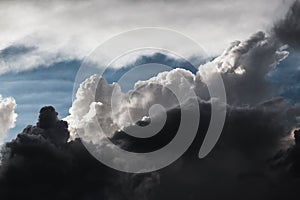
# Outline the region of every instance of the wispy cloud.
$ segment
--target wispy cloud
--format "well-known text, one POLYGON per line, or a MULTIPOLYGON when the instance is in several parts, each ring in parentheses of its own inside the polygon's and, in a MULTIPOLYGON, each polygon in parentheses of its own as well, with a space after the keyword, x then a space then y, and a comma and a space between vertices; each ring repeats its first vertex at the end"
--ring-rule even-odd
POLYGON ((281 17, 287 9, 288 4, 283 4, 281 0, 255 1, 250 4, 245 1, 230 0, 218 1, 200 1, 196 0, 182 1, 165 1, 161 0, 151 1, 102 1, 91 0, 87 1, 30 1, 22 2, 0 1, 1 14, 0 21, 1 36, 0 41, 0 49, 4 50, 13 46, 25 47, 26 49, 35 47, 29 51, 25 51, 17 57, 14 57, 14 62, 2 61, 0 74, 10 71, 16 72, 55 62, 59 60, 81 59, 102 42, 115 34, 138 27, 157 26, 175 29, 193 38, 204 47, 209 54, 215 55, 221 52, 228 43, 236 39, 244 39, 251 33, 261 29, 265 29, 271 24, 273 19, 281 17))

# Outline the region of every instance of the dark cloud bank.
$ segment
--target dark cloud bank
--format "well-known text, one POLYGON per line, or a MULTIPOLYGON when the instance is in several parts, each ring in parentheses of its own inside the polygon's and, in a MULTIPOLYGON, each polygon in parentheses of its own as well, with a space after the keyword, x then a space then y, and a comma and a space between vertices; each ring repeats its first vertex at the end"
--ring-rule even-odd
POLYGON ((288 12, 285 18, 277 23, 275 25, 273 29, 275 34, 278 38, 280 40, 285 44, 287 44, 294 48, 299 49, 300 47, 300 1, 298 0, 293 3, 288 12))
MULTIPOLYGON (((2 150, 0 172, 0 199, 129 199, 225 199, 299 199, 300 171, 300 131, 294 128, 299 125, 295 117, 300 115, 300 106, 291 104, 282 98, 276 98, 260 103, 256 103, 250 106, 228 106, 227 116, 224 129, 220 139, 211 153, 206 158, 199 160, 197 155, 208 126, 210 118, 210 104, 203 101, 198 101, 201 108, 201 119, 197 136, 193 143, 184 155, 178 160, 169 166, 156 172, 144 174, 129 174, 116 171, 106 167, 89 154, 79 139, 68 142, 69 135, 67 122, 58 119, 56 111, 51 107, 45 107, 41 109, 39 120, 36 126, 29 126, 13 140, 5 144, 2 150)), ((169 110, 167 121, 163 129, 156 135, 147 139, 139 139, 126 135, 121 131, 116 133, 111 139, 114 143, 129 151, 140 152, 147 152, 160 148, 172 140, 180 120, 180 109, 169 110)), ((275 26, 274 31, 281 41, 297 48, 300 43, 299 36, 299 0, 292 5, 286 18, 275 26)), ((141 121, 138 125, 144 125, 141 121)))
POLYGON ((103 165, 89 154, 79 139, 67 143, 69 135, 67 122, 57 119, 57 114, 53 107, 45 107, 41 109, 39 120, 36 126, 29 126, 14 140, 5 144, 5 148, 2 149, 2 161, 0 169, 0 193, 1 199, 143 199, 143 195, 147 195, 151 185, 155 183, 156 175, 152 174, 143 175, 143 178, 127 174, 119 173, 103 165), (142 191, 138 190, 140 186, 142 191), (153 178, 154 182, 150 182, 153 178), (126 182, 130 182, 129 186, 126 182))
MULTIPOLYGON (((199 149, 209 123, 210 111, 210 104, 201 102, 201 121, 197 137, 186 153, 178 160, 166 168, 153 173, 141 174, 136 175, 118 172, 103 165, 89 154, 79 139, 67 142, 69 135, 66 122, 57 119, 56 113, 53 108, 49 107, 42 108, 37 126, 29 126, 14 140, 6 144, 2 151, 2 161, 0 169, 0 194, 3 199, 129 199, 220 199, 228 198, 235 199, 273 199, 290 198, 298 194, 297 188, 300 182, 299 156, 300 152, 299 131, 295 131, 295 144, 286 149, 281 148, 287 145, 281 139, 288 136, 289 130, 293 123, 293 119, 288 115, 293 115, 294 109, 285 109, 286 103, 281 98, 249 108, 238 108, 228 107, 227 119, 223 133, 217 145, 209 156, 201 160, 197 158, 199 149)), ((168 118, 164 128, 156 135, 145 140, 136 139, 120 132, 116 133, 112 139, 114 143, 129 151, 142 152, 152 151, 163 146, 171 140, 178 127, 176 125, 180 120, 180 109, 174 109, 168 112, 168 118)))

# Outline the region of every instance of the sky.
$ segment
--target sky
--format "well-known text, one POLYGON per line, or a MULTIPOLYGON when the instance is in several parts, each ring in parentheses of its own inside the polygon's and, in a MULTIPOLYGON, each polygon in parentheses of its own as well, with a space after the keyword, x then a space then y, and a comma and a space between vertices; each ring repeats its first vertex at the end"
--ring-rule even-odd
MULTIPOLYGON (((234 199, 270 199, 295 197, 295 186, 299 185, 299 137, 297 130, 300 126, 300 29, 300 1, 288 0, 243 1, 233 0, 153 0, 98 1, 94 0, 10 1, 0 0, 0 143, 3 147, 0 158, 0 196, 18 198, 23 194, 32 199, 50 198, 63 199, 94 199, 98 198, 111 199, 222 199, 226 197, 234 199), (105 55, 114 55, 127 42, 117 44, 107 51, 101 51, 109 41, 118 41, 118 36, 143 27, 155 27, 181 34, 201 47, 201 55, 190 46, 177 40, 171 46, 188 56, 184 58, 174 53, 156 49, 150 51, 130 52, 101 75, 92 75, 105 67, 105 55), (187 136, 195 134, 195 141, 190 141, 190 146, 181 157, 165 168, 152 172, 148 156, 137 154, 157 150, 177 137, 173 135, 184 120, 188 128, 185 132, 187 136), (226 120, 217 122, 222 129, 222 135, 218 135, 207 156, 200 161, 198 156, 200 144, 206 145, 210 124, 213 120, 214 106, 218 108, 216 112, 225 116, 226 120), (222 78, 226 99, 209 92, 217 79, 217 73, 222 78), (144 140, 134 136, 146 134, 150 129, 138 129, 138 123, 159 129, 158 134, 144 140), (143 66, 122 83, 115 83, 126 74, 134 70, 136 66, 143 66), (53 125, 50 120, 45 122, 54 112, 58 112, 58 118, 66 121, 59 121, 53 125), (93 60, 93 54, 99 50, 104 56, 93 60), (50 109, 44 113, 39 109, 52 105, 56 111, 50 109), (123 155, 114 145, 132 153, 123 155), (114 169, 130 172, 139 169, 138 174, 118 172, 114 169), (192 132, 195 119, 198 129, 192 132), (114 146, 105 139, 108 134, 114 146), (167 65, 168 69, 161 70, 160 65, 167 65), (27 185, 19 180, 29 180, 27 185), (43 123, 52 128, 42 127, 43 123), (30 193, 33 186, 38 188, 30 193), (70 136, 69 142, 64 138, 70 136), (106 161, 100 159, 104 155, 106 161), (198 117, 197 109, 201 111, 198 117), (106 166, 116 166, 111 169, 106 166), (95 161, 101 160, 102 164, 95 161)), ((170 149, 172 153, 161 153, 154 162, 160 162, 162 157, 175 158, 178 149, 170 149)), ((152 36, 146 31, 141 39, 137 36, 130 38, 147 41, 152 36)), ((168 37, 160 43, 168 44, 168 37)), ((218 94, 222 93, 221 88, 217 88, 218 94)))
POLYGON ((1 83, 0 94, 4 97, 14 96, 18 103, 17 111, 19 115, 16 128, 11 133, 9 139, 14 137, 16 132, 20 132, 25 125, 34 123, 36 118, 33 114, 43 105, 52 104, 59 107, 62 118, 67 115, 70 104, 70 94, 73 89, 71 83, 61 88, 57 88, 56 83, 52 84, 51 81, 58 81, 74 80, 76 71, 84 57, 88 56, 90 52, 107 39, 119 33, 140 27, 162 27, 176 30, 192 38, 201 45, 209 57, 217 56, 233 41, 247 38, 253 33, 260 30, 270 30, 274 22, 285 14, 290 4, 289 1, 263 1, 256 1, 250 7, 246 1, 159 1, 111 1, 107 3, 103 1, 48 1, 44 2, 36 1, 1 1, 0 6, 6 9, 1 9, 0 27, 2 31, 0 40, 1 48, 1 60, 0 77, 1 83), (53 98, 52 92, 59 93, 61 99, 53 98), (33 100, 27 100, 37 93, 41 94, 33 100), (55 75, 58 70, 62 70, 64 74, 58 72, 60 76, 55 75), (161 7, 165 12, 161 12, 156 7, 161 7), (36 84, 42 78, 44 82, 36 84), (47 90, 41 85, 48 85, 47 90))

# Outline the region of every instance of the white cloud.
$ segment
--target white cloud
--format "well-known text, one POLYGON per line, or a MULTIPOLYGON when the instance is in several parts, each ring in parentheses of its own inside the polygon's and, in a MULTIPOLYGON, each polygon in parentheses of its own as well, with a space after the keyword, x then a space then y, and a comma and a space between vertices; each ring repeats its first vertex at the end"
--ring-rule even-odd
POLYGON ((206 0, 202 1, 195 0, 183 1, 165 1, 161 0, 151 1, 119 1, 115 0, 109 1, 103 1, 91 0, 87 1, 0 1, 0 27, 1 33, 0 50, 13 45, 35 46, 37 49, 17 58, 12 62, 2 62, 0 74, 11 71, 17 72, 35 67, 40 64, 49 65, 53 62, 63 59, 83 58, 102 42, 114 35, 135 28, 149 26, 164 27, 177 30, 193 38, 206 49, 209 55, 215 55, 221 52, 231 40, 246 38, 249 34, 258 30, 265 29, 273 23, 274 18, 281 18, 290 5, 279 0, 262 1, 258 0, 252 1, 251 5, 246 1, 231 0, 215 1, 206 0))
POLYGON ((284 59, 288 56, 288 52, 278 44, 274 38, 266 36, 266 34, 262 32, 258 32, 243 42, 236 41, 220 56, 214 60, 220 70, 224 72, 223 79, 225 83, 227 91, 228 102, 232 104, 255 104, 273 97, 277 95, 276 91, 273 91, 271 86, 266 79, 266 75, 284 59), (240 76, 235 75, 240 73, 240 76))
POLYGON ((287 52, 284 51, 262 32, 258 32, 243 42, 234 42, 223 54, 212 61, 200 66, 197 74, 195 75, 188 71, 183 69, 174 69, 168 72, 163 72, 148 80, 144 81, 139 81, 135 84, 134 89, 126 93, 122 92, 118 83, 108 84, 105 79, 98 75, 93 75, 82 83, 77 91, 76 98, 70 110, 70 115, 66 119, 70 124, 74 136, 76 130, 80 132, 87 127, 88 129, 85 134, 89 134, 88 137, 92 142, 95 138, 99 139, 99 129, 98 122, 102 129, 100 134, 106 134, 111 135, 116 131, 133 123, 141 119, 145 116, 149 116, 149 109, 155 104, 160 104, 167 110, 178 105, 178 101, 170 89, 174 88, 185 102, 191 97, 190 91, 195 91, 199 98, 206 99, 207 95, 203 81, 210 82, 213 74, 217 72, 214 69, 221 71, 227 91, 227 96, 231 103, 239 105, 250 104, 255 104, 269 98, 265 81, 265 77, 266 73, 279 63, 283 59, 287 56, 287 52), (248 80, 255 80, 257 83, 250 84, 248 80), (245 73, 240 73, 236 70, 241 68, 245 73), (257 87, 258 82, 262 85, 257 87), (244 102, 245 99, 250 101, 244 102))
POLYGON ((17 118, 17 114, 15 113, 16 103, 14 99, 10 97, 6 98, 2 98, 1 94, 0 96, 0 144, 1 144, 7 135, 7 131, 15 126, 16 118, 17 118))
MULTIPOLYGON (((163 112, 172 108, 178 105, 178 101, 174 95, 169 89, 175 89, 185 103, 181 107, 181 111, 188 111, 188 113, 193 113, 197 112, 198 107, 195 107, 196 101, 192 101, 190 92, 195 90, 198 98, 207 95, 203 81, 204 80, 210 84, 214 83, 215 74, 218 70, 221 71, 227 91, 227 98, 236 100, 228 103, 234 103, 233 108, 242 109, 248 109, 259 100, 263 101, 269 95, 261 96, 266 90, 265 86, 259 87, 255 84, 249 84, 249 80, 254 80, 260 84, 264 82, 266 71, 271 69, 288 54, 278 46, 273 44, 272 38, 269 38, 260 32, 255 34, 246 41, 233 43, 223 54, 212 61, 200 66, 197 75, 183 69, 174 69, 170 71, 160 73, 156 76, 149 79, 150 80, 136 82, 134 89, 126 93, 122 92, 118 83, 109 84, 99 75, 94 75, 84 81, 80 86, 76 94, 76 97, 70 110, 70 115, 65 119, 69 124, 70 133, 72 138, 80 137, 83 141, 90 143, 97 144, 96 147, 87 145, 87 148, 98 158, 104 158, 116 164, 126 168, 128 163, 134 163, 133 167, 139 167, 141 163, 148 163, 144 156, 125 156, 113 145, 106 139, 106 136, 111 136, 120 129, 131 135, 139 137, 150 136, 154 135, 160 131, 165 124, 166 116, 163 112), (147 120, 151 123, 145 127, 133 126, 134 122, 142 119, 147 120), (151 110, 152 106, 157 104, 161 105, 164 109, 157 111, 155 116, 151 110), (240 73, 235 70, 239 68, 244 69, 244 73, 240 73), (245 107, 244 97, 250 100, 245 107), (114 94, 113 98, 110 97, 114 94)), ((214 96, 211 100, 223 107, 224 103, 214 96)), ((196 120, 193 116, 189 121, 196 120)), ((299 115, 291 115, 292 118, 299 115)), ((283 104, 279 109, 285 106, 283 104)))

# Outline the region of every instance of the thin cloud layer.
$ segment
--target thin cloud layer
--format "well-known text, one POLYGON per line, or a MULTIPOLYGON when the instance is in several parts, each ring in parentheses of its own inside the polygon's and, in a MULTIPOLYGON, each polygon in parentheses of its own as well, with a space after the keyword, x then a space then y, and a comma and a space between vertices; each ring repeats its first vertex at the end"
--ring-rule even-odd
POLYGON ((0 50, 6 50, 15 47, 35 48, 30 51, 25 51, 11 61, 11 59, 2 60, 0 64, 1 68, 0 74, 11 72, 17 72, 34 68, 40 65, 48 66, 52 63, 74 59, 81 59, 100 44, 113 35, 139 27, 164 27, 176 30, 193 38, 206 49, 209 55, 217 55, 225 48, 228 43, 236 39, 245 39, 249 33, 264 29, 269 26, 275 16, 280 18, 290 5, 279 0, 260 1, 256 0, 249 6, 248 2, 235 0, 217 1, 200 1, 196 0, 184 1, 118 1, 114 0, 109 2, 90 0, 88 1, 51 1, 43 2, 37 1, 18 1, 18 3, 7 1, 0 1, 1 14, 0 23, 1 34, 0 43, 0 50))

